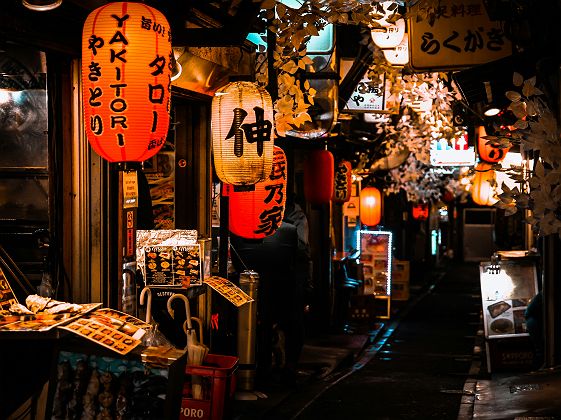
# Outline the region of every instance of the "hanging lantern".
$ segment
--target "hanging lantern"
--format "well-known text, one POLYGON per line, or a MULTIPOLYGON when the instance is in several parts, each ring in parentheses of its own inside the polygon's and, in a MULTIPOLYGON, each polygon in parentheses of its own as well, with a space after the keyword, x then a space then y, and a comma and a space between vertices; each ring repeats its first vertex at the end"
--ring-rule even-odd
POLYGON ((503 160, 510 149, 510 147, 506 148, 502 148, 498 147, 491 142, 484 138, 487 134, 484 126, 479 126, 477 133, 477 151, 479 156, 482 161, 490 163, 497 163, 503 160))
POLYGON ((333 202, 338 203, 344 203, 349 201, 351 196, 352 180, 352 167, 350 161, 340 161, 335 170, 334 179, 333 202))
POLYGON ((405 36, 405 19, 398 19, 394 24, 390 24, 381 28, 376 28, 371 30, 371 35, 372 39, 376 46, 382 49, 387 49, 396 47, 401 43, 405 36))
POLYGON ((170 92, 171 88, 170 76, 171 38, 170 26, 163 14, 153 8, 141 3, 115 2, 99 7, 89 14, 83 28, 82 51, 82 80, 84 104, 84 123, 87 137, 93 149, 101 156, 111 162, 143 161, 155 155, 165 143, 169 125, 170 92))
POLYGON ((402 66, 406 65, 409 61, 409 45, 408 38, 407 34, 406 34, 400 44, 394 48, 390 49, 384 49, 383 52, 385 58, 391 65, 396 66, 402 66))
POLYGON ((334 174, 334 156, 327 150, 313 150, 309 155, 305 162, 304 169, 304 194, 307 201, 311 204, 315 204, 319 205, 329 203, 332 197, 333 192, 334 174))
POLYGON ((212 117, 211 124, 214 164, 217 176, 223 182, 235 185, 252 185, 267 178, 271 170, 273 155, 273 109, 271 97, 266 90, 251 82, 237 81, 228 84, 217 91, 212 102, 212 117))
POLYGON ((260 239, 272 235, 282 223, 285 208, 287 175, 286 168, 286 157, 284 151, 280 148, 274 145, 272 169, 266 180, 256 183, 254 191, 236 191, 229 187, 229 228, 232 233, 243 238, 254 239, 260 239))
POLYGON ((381 220, 382 208, 382 199, 380 191, 374 187, 366 187, 360 191, 360 219, 362 224, 369 226, 375 226, 379 224, 381 220))
POLYGON ((477 204, 484 206, 491 206, 497 202, 498 198, 496 197, 495 180, 495 172, 492 168, 491 164, 480 162, 475 168, 475 174, 472 181, 471 193, 473 201, 477 204))
POLYGON ((427 203, 416 203, 412 208, 412 215, 413 219, 421 221, 424 221, 428 219, 429 215, 429 204, 427 203))

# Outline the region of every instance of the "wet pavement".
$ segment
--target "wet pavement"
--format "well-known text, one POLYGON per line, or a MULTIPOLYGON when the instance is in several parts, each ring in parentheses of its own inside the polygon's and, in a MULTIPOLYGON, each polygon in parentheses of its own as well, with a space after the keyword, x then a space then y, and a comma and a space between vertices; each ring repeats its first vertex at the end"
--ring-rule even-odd
POLYGON ((491 379, 476 380, 473 413, 469 418, 478 419, 531 419, 540 420, 561 418, 561 369, 546 369, 538 371, 515 374, 502 373, 492 375, 491 379))
POLYGON ((328 420, 333 419, 459 419, 561 419, 561 368, 532 372, 514 372, 488 373, 482 327, 478 263, 446 262, 430 272, 416 273, 417 277, 411 279, 411 299, 392 315, 392 319, 378 323, 368 334, 326 336, 307 343, 300 362, 298 378, 294 384, 270 383, 258 390, 255 401, 234 401, 231 417, 237 420, 272 419, 328 420))

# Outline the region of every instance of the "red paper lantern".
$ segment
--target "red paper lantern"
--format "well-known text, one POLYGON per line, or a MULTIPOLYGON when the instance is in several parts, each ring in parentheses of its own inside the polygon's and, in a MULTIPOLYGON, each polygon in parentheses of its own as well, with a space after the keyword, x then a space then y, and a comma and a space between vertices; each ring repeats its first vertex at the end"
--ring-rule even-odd
POLYGON ((261 239, 273 234, 281 224, 285 210, 287 177, 286 168, 287 163, 285 153, 281 148, 274 145, 272 170, 266 180, 256 183, 254 191, 235 191, 232 185, 229 189, 229 230, 234 234, 241 237, 251 239, 261 239))
POLYGON ((340 161, 335 170, 334 181, 333 198, 333 202, 337 203, 341 203, 348 202, 351 196, 352 180, 352 167, 350 162, 346 161, 340 161))
POLYGON ((418 203, 412 206, 412 215, 415 220, 424 221, 428 219, 429 215, 429 207, 428 203, 418 203))
POLYGON ((114 2, 100 7, 92 11, 84 23, 82 45, 82 80, 84 104, 84 123, 87 137, 93 149, 101 156, 110 162, 143 161, 155 155, 163 145, 168 131, 171 83, 170 79, 171 69, 170 57, 172 53, 170 25, 162 13, 142 3, 114 2))
POLYGON ((374 187, 366 187, 360 191, 360 219, 362 224, 369 226, 375 226, 379 224, 381 220, 382 208, 382 199, 380 191, 374 187))
POLYGON ((482 161, 489 163, 497 163, 503 160, 510 149, 510 147, 506 148, 502 148, 498 147, 491 142, 484 138, 487 134, 484 126, 479 126, 477 134, 477 151, 479 156, 482 161))
POLYGON ((307 201, 311 204, 326 204, 330 202, 333 193, 334 173, 334 156, 327 150, 313 150, 309 155, 305 162, 304 169, 304 194, 307 201))

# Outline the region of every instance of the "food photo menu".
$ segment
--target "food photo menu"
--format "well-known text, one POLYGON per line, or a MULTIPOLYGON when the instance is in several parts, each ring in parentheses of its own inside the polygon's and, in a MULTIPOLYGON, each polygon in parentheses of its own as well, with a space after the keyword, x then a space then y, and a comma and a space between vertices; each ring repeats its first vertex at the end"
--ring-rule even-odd
POLYGON ((537 279, 535 265, 527 260, 516 261, 510 260, 493 265, 489 262, 481 262, 480 267, 480 278, 485 334, 487 338, 496 338, 528 335, 524 313, 528 305, 537 292, 537 279))

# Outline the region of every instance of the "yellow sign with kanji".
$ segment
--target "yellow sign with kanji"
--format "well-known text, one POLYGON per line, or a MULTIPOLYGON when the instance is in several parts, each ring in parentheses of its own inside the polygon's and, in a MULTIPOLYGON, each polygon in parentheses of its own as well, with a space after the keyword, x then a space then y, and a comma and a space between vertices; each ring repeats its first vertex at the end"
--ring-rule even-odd
POLYGON ((440 0, 437 6, 431 6, 424 10, 423 16, 428 16, 417 22, 415 15, 409 20, 410 64, 414 70, 419 71, 459 69, 485 63, 503 58, 512 54, 512 46, 502 28, 502 21, 490 21, 482 0, 440 0))

